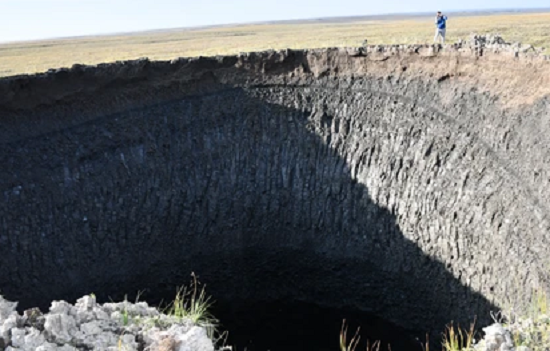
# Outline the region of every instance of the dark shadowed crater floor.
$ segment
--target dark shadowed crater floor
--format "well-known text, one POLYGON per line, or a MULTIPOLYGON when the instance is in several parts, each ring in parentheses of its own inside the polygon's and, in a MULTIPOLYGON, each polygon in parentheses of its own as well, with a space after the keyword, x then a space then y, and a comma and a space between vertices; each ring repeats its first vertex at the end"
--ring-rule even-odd
POLYGON ((348 341, 352 339, 358 329, 360 338, 357 350, 366 350, 368 341, 372 344, 376 341, 380 341, 380 350, 422 351, 422 344, 404 330, 375 316, 352 309, 333 309, 306 302, 269 301, 252 303, 245 301, 229 301, 212 310, 223 322, 220 328, 228 331, 227 344, 233 346, 233 350, 264 351, 297 351, 301 350, 324 351, 340 351, 339 339, 344 319, 348 329, 347 334, 348 341))

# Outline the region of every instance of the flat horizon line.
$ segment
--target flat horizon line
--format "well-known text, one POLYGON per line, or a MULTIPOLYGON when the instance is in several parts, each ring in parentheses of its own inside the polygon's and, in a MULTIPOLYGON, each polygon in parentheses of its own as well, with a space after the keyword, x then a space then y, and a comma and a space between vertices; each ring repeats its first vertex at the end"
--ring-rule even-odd
MULTIPOLYGON (((0 45, 8 45, 30 43, 36 43, 52 41, 60 41, 90 38, 138 35, 150 33, 157 33, 183 31, 193 31, 203 29, 237 27, 251 25, 295 24, 305 24, 315 22, 333 23, 350 22, 362 20, 372 20, 381 19, 385 20, 396 19, 419 18, 433 15, 438 10, 429 12, 407 12, 385 13, 366 15, 317 17, 294 19, 258 21, 204 25, 184 27, 175 27, 115 32, 90 34, 71 36, 50 37, 39 39, 0 41, 0 45)), ((516 14, 527 13, 539 13, 550 12, 550 7, 538 7, 536 8, 516 8, 474 9, 457 9, 445 11, 444 12, 464 17, 471 15, 477 16, 512 13, 516 14)))

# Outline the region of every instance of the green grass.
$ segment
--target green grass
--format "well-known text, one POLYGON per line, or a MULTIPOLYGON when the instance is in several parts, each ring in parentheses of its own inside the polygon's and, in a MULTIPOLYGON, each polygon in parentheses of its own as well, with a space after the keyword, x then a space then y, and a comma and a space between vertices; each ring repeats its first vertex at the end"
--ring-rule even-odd
POLYGON ((213 303, 210 296, 206 295, 205 287, 199 288, 199 284, 196 275, 192 273, 192 281, 190 287, 185 287, 178 288, 174 301, 170 303, 165 312, 166 314, 179 319, 190 319, 194 324, 201 325, 217 325, 218 321, 214 318, 210 312, 213 303))
POLYGON ((472 350, 474 340, 475 330, 475 321, 470 325, 470 329, 466 330, 461 329, 459 325, 455 328, 453 323, 447 326, 446 330, 443 336, 443 342, 442 346, 445 351, 468 351, 472 350))
MULTIPOLYGON (((128 309, 128 299, 126 294, 124 297, 122 310, 120 311, 121 319, 120 323, 124 327, 128 327, 132 325, 167 328, 174 324, 183 323, 190 321, 195 325, 205 328, 208 336, 217 345, 221 345, 218 350, 223 351, 231 350, 230 347, 224 346, 227 341, 227 332, 219 334, 217 329, 219 321, 211 314, 210 309, 213 304, 211 297, 207 295, 204 286, 201 287, 196 275, 193 272, 191 284, 187 286, 178 287, 173 301, 166 306, 159 307, 159 311, 166 316, 143 317, 143 316, 132 315, 128 309)), ((119 338, 117 349, 122 351, 127 348, 122 344, 122 337, 123 333, 119 338)), ((136 299, 134 303, 138 303, 142 292, 138 292, 136 299)), ((92 293, 91 296, 96 297, 92 293)))
POLYGON ((127 296, 125 296, 124 303, 125 304, 124 308, 122 312, 122 322, 123 326, 128 326, 130 321, 129 319, 129 315, 126 304, 128 303, 127 298, 127 296))
MULTIPOLYGON (((204 286, 200 287, 200 283, 193 272, 191 284, 187 286, 178 287, 173 301, 163 307, 159 306, 159 311, 170 318, 162 322, 160 317, 149 317, 133 316, 127 308, 128 300, 127 295, 124 296, 123 307, 120 312, 121 316, 121 323, 124 327, 135 324, 167 327, 166 323, 170 324, 183 322, 188 319, 194 324, 208 329, 215 330, 219 322, 210 312, 213 302, 210 296, 207 295, 204 286)), ((138 292, 134 303, 138 303, 140 299, 142 292, 138 292)), ((93 293, 89 295, 95 297, 93 293)))

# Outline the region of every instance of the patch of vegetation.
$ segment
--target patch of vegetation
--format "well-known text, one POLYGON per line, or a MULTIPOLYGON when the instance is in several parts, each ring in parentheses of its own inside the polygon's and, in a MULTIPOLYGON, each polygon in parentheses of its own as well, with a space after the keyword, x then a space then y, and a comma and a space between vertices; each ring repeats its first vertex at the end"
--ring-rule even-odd
POLYGON ((205 288, 204 286, 199 289, 199 283, 195 274, 193 272, 191 286, 178 288, 174 301, 170 303, 165 311, 167 315, 172 316, 178 319, 189 319, 195 324, 203 326, 215 326, 218 324, 218 320, 214 318, 210 312, 213 303, 210 296, 206 295, 205 288))
MULTIPOLYGON (((434 29, 433 16, 411 20, 385 20, 353 21, 338 23, 310 23, 246 25, 232 27, 201 29, 190 31, 176 31, 100 37, 5 44, 0 46, 0 76, 4 76, 25 73, 44 72, 51 68, 70 67, 75 63, 86 64, 95 64, 148 57, 152 60, 168 60, 179 57, 185 57, 238 54, 240 52, 290 48, 293 49, 360 46, 366 38, 369 44, 404 44, 429 43, 433 41, 434 29)), ((498 33, 506 40, 512 42, 520 42, 550 49, 550 13, 503 14, 495 15, 449 17, 447 39, 450 44, 461 38, 466 39, 474 32, 479 34, 498 33)))
MULTIPOLYGON (((531 296, 529 308, 523 308, 523 313, 514 312, 512 308, 499 312, 493 319, 497 324, 491 328, 497 327, 512 338, 514 349, 520 351, 550 351, 550 297, 545 291, 534 291, 531 296)), ((447 351, 476 351, 485 349, 485 339, 477 338, 476 329, 474 320, 468 329, 464 329, 452 322, 447 326, 442 336, 442 350, 447 351)), ((344 320, 340 335, 340 351, 355 351, 359 342, 359 328, 352 339, 348 342, 347 337, 348 331, 344 320)), ((430 351, 429 339, 426 335, 426 342, 423 346, 423 351, 430 351)), ((379 351, 380 344, 376 343, 368 350, 379 351)), ((499 334, 498 338, 503 338, 504 334, 499 334)))
POLYGON ((535 291, 532 297, 529 311, 525 314, 518 314, 511 311, 505 315, 503 324, 511 333, 515 348, 522 347, 526 347, 533 351, 546 351, 550 349, 550 333, 549 298, 546 292, 542 291, 535 291))
POLYGON ((475 332, 475 320, 470 326, 470 330, 464 330, 458 326, 455 329, 453 321, 447 328, 443 336, 443 342, 442 346, 445 351, 468 351, 473 349, 473 345, 475 332))
MULTIPOLYGON (((354 335, 350 341, 347 340, 348 330, 345 319, 342 324, 340 335, 340 351, 355 351, 359 343, 360 339, 359 331, 360 333, 360 328, 357 329, 354 335)), ((378 341, 374 342, 371 346, 370 341, 368 341, 366 351, 380 351, 380 342, 378 341)))

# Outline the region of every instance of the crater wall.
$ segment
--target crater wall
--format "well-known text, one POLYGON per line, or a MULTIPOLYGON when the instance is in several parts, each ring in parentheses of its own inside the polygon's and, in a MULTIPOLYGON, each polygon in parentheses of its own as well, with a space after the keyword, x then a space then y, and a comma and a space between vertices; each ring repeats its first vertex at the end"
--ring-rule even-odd
POLYGON ((476 315, 484 322, 490 311, 512 302, 526 301, 532 289, 548 288, 548 218, 550 202, 549 99, 550 64, 544 58, 459 47, 396 46, 254 53, 231 57, 180 59, 169 62, 135 61, 58 70, 39 75, 0 79, 0 290, 8 299, 21 301, 24 306, 47 304, 51 299, 70 299, 92 292, 105 298, 143 289, 153 292, 169 290, 187 280, 189 272, 196 271, 218 300, 272 301, 282 299, 364 310, 414 332, 436 331, 451 320, 467 322, 476 315))

